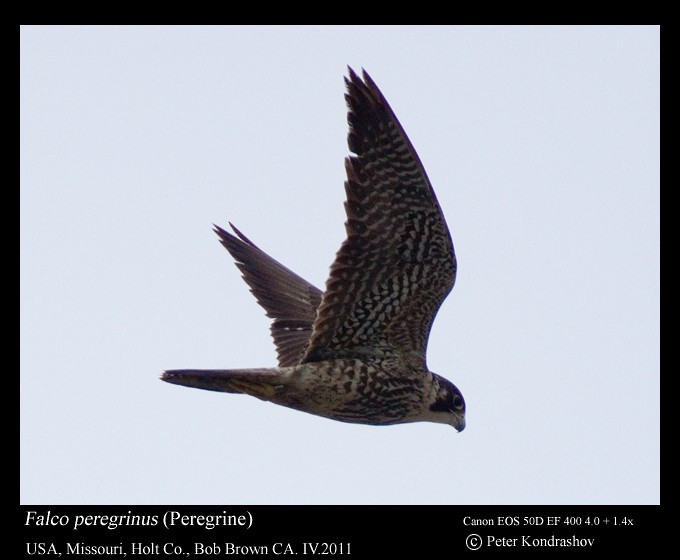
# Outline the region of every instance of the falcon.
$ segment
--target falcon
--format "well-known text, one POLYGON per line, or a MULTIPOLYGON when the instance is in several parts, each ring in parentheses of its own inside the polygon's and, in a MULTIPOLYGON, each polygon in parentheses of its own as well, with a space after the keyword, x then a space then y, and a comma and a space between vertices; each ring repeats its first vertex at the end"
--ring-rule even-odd
POLYGON ((452 382, 428 369, 426 358, 427 341, 436 314, 455 283, 457 266, 452 239, 431 184, 416 152, 381 91, 364 70, 361 78, 350 68, 345 80, 349 130, 348 143, 352 155, 346 158, 346 238, 337 253, 323 292, 262 251, 231 223, 233 234, 215 225, 220 242, 233 257, 252 293, 271 319, 271 331, 278 354, 278 367, 241 369, 191 370, 166 370, 160 378, 169 383, 213 391, 246 394, 262 400, 342 422, 375 425, 387 425, 423 421, 448 424, 460 431, 465 428, 465 404, 462 394, 452 382))

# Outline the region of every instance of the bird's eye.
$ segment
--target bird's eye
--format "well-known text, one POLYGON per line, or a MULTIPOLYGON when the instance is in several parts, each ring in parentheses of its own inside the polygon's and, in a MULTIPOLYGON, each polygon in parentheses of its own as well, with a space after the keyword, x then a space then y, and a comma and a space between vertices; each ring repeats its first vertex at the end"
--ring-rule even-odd
POLYGON ((460 408, 462 404, 462 400, 460 396, 459 395, 455 395, 453 399, 453 404, 455 408, 460 408))

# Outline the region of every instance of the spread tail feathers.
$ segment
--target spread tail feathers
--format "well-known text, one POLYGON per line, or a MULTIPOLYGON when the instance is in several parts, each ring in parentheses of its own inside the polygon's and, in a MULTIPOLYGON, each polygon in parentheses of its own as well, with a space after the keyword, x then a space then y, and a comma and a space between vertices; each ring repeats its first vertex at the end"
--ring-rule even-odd
POLYGON ((207 390, 231 393, 241 393, 250 395, 263 400, 269 400, 283 389, 279 372, 272 368, 258 368, 256 369, 212 370, 168 370, 162 374, 161 379, 169 383, 207 390))

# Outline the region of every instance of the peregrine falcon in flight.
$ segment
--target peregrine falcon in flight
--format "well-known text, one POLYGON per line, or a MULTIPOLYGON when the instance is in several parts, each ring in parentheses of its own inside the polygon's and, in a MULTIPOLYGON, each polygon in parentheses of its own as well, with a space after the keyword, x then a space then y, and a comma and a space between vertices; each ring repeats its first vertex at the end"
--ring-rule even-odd
POLYGON ((350 68, 345 80, 349 130, 348 143, 352 155, 346 158, 346 236, 333 263, 323 292, 269 256, 232 225, 234 235, 215 225, 221 244, 231 253, 256 299, 272 320, 271 331, 278 353, 278 367, 216 370, 171 370, 164 372, 161 379, 170 383, 214 391, 247 394, 273 403, 342 422, 376 425, 386 425, 422 421, 450 424, 460 432, 465 426, 465 402, 456 385, 426 367, 426 350, 430 330, 438 309, 454 285, 457 265, 452 240, 437 198, 415 149, 380 90, 364 70, 362 79, 350 68))

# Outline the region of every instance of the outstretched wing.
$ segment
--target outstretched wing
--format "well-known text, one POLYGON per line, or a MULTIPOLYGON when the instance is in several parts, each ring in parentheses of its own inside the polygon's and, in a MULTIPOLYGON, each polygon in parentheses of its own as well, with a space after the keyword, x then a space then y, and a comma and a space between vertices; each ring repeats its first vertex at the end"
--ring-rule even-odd
POLYGON ((452 240, 434 192, 419 158, 399 122, 377 86, 364 70, 362 79, 351 68, 346 79, 349 129, 348 144, 354 155, 346 159, 346 238, 336 256, 317 315, 308 349, 302 361, 309 362, 336 358, 396 355, 402 362, 419 368, 426 367, 425 354, 431 325, 441 304, 454 285, 456 272, 456 260, 452 240))
POLYGON ((230 223, 238 238, 218 226, 214 226, 223 246, 229 251, 258 302, 265 310, 267 316, 273 319, 270 330, 277 349, 279 366, 284 367, 298 364, 303 356, 308 345, 312 332, 312 327, 321 298, 322 292, 314 286, 275 260, 260 249, 230 223))

